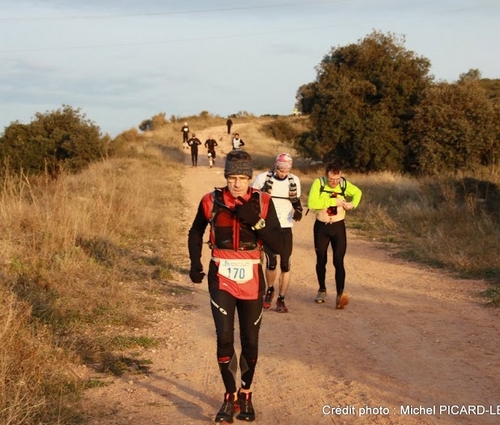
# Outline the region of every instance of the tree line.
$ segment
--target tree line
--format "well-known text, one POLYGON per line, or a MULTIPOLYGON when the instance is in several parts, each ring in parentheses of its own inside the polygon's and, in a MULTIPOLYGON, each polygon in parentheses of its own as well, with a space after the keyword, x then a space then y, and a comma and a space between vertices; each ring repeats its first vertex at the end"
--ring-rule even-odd
POLYGON ((296 148, 305 156, 325 161, 336 160, 346 169, 360 172, 387 171, 430 174, 447 170, 462 170, 498 164, 500 149, 500 84, 498 80, 482 80, 479 70, 469 70, 452 83, 436 81, 430 73, 430 61, 405 48, 403 36, 375 31, 355 44, 332 48, 316 68, 317 74, 315 81, 302 85, 296 95, 298 109, 309 116, 310 130, 301 134, 296 141, 296 148))

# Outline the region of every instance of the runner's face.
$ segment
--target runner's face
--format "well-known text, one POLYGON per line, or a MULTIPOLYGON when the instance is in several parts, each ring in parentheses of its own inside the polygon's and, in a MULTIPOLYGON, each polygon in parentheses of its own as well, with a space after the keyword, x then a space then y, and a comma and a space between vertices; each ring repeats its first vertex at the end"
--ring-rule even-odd
POLYGON ((246 194, 248 190, 250 181, 249 177, 245 175, 231 175, 226 178, 229 191, 231 195, 235 198, 237 198, 246 194))
POLYGON ((276 172, 277 177, 280 179, 284 179, 288 175, 289 171, 288 169, 284 169, 276 168, 275 172, 276 172))
POLYGON ((334 187, 338 185, 340 183, 341 177, 341 172, 339 172, 337 173, 329 171, 327 175, 328 184, 330 187, 334 187))

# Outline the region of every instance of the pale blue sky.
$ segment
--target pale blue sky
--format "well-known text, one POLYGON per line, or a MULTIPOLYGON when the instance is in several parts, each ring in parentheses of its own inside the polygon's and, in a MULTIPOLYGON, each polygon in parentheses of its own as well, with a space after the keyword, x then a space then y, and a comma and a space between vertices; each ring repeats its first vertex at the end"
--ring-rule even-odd
POLYGON ((28 124, 37 112, 53 111, 66 104, 79 109, 104 132, 115 136, 160 112, 166 112, 166 117, 196 115, 204 110, 223 116, 241 111, 257 114, 289 114, 294 107, 296 91, 303 84, 313 81, 316 76, 315 68, 331 48, 356 43, 374 30, 404 35, 406 48, 431 61, 431 73, 438 80, 454 81, 471 68, 478 68, 484 78, 500 78, 500 0, 336 0, 326 1, 246 0, 182 1, 141 0, 0 0, 0 134, 13 120, 28 124))

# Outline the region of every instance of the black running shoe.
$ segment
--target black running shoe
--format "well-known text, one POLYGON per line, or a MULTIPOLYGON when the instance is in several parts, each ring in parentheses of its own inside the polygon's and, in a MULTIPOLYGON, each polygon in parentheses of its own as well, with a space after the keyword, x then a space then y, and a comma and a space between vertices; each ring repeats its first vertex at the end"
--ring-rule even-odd
POLYGON ((276 304, 276 311, 280 313, 287 313, 288 311, 288 309, 285 304, 284 298, 278 297, 276 304))
POLYGON ((240 408, 240 411, 236 417, 236 419, 250 422, 255 420, 255 413, 252 402, 252 393, 246 393, 239 391, 238 394, 238 400, 240 408))
POLYGON ((229 423, 233 423, 234 421, 235 406, 235 402, 233 393, 224 393, 224 401, 215 418, 215 422, 221 423, 222 422, 229 423))

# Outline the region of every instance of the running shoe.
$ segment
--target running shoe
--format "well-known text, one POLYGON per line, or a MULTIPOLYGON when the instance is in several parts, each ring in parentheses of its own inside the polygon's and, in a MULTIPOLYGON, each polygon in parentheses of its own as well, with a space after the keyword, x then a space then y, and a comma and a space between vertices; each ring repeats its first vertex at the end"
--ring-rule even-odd
POLYGON ((324 291, 318 291, 317 297, 315 298, 315 302, 319 304, 324 303, 326 300, 327 293, 325 289, 324 291))
POLYGON ((345 294, 341 294, 337 296, 336 301, 336 309, 344 309, 345 306, 349 303, 349 299, 347 295, 345 294))
POLYGON ((225 423, 233 423, 234 419, 235 409, 235 405, 238 406, 238 401, 235 401, 233 393, 224 393, 224 401, 215 418, 215 422, 218 423, 224 422, 225 423))
POLYGON ((238 394, 238 400, 240 408, 240 411, 236 417, 236 419, 250 422, 255 420, 255 413, 252 402, 252 393, 246 393, 239 391, 238 394))
POLYGON ((288 311, 288 309, 285 304, 284 298, 278 297, 276 304, 276 311, 280 313, 287 313, 288 311))
POLYGON ((265 295, 264 296, 263 304, 263 308, 268 309, 272 306, 271 305, 274 295, 274 289, 273 287, 269 287, 267 290, 265 295))

